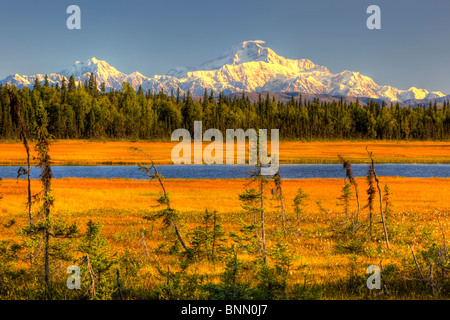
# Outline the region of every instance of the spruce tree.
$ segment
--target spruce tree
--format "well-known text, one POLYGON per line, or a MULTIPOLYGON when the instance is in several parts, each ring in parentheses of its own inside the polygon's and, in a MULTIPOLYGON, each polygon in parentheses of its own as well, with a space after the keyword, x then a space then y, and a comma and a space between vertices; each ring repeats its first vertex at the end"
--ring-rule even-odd
POLYGON ((75 79, 73 73, 70 77, 69 81, 68 92, 71 93, 76 91, 76 84, 75 79))
POLYGON ((61 82, 62 82, 61 88, 61 92, 65 92, 67 89, 67 81, 65 77, 63 77, 61 82))
POLYGON ((48 76, 46 73, 44 80, 45 78, 44 86, 45 88, 49 88, 49 83, 48 76))
POLYGON ((97 96, 98 94, 98 90, 96 76, 95 78, 94 73, 91 73, 89 78, 88 85, 87 89, 90 94, 94 96, 97 96))
POLYGON ((39 91, 40 90, 42 86, 38 78, 39 77, 36 77, 34 85, 33 90, 39 91))

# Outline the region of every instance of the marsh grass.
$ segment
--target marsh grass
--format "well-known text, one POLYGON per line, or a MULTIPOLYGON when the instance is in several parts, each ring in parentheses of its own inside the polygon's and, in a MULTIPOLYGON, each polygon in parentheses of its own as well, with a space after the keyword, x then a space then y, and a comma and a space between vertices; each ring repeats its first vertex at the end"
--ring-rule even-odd
MULTIPOLYGON (((366 145, 377 156, 377 163, 450 163, 450 142, 420 141, 331 141, 317 142, 281 141, 279 147, 281 164, 336 164, 341 163, 335 154, 344 154, 347 160, 354 164, 369 163, 365 149, 366 145)), ((142 161, 142 157, 138 154, 130 155, 129 148, 130 146, 145 150, 152 155, 155 164, 172 164, 171 151, 177 143, 173 142, 159 142, 139 141, 135 142, 123 141, 110 141, 104 142, 84 140, 55 140, 52 146, 52 157, 55 165, 135 165, 142 161)), ((1 141, 0 146, 0 165, 25 165, 23 145, 17 141, 1 141)), ((31 156, 36 156, 32 149, 31 156)), ((204 142, 204 149, 208 144, 204 142)))
MULTIPOLYGON (((214 260, 205 255, 201 258, 186 259, 178 242, 160 220, 150 221, 141 218, 158 212, 156 206, 160 188, 157 183, 122 179, 59 179, 52 181, 56 200, 51 213, 67 221, 82 226, 79 238, 58 240, 62 249, 50 264, 52 279, 45 297, 55 299, 121 299, 117 284, 116 269, 120 270, 121 291, 124 299, 330 299, 447 299, 449 295, 449 275, 448 255, 443 255, 443 236, 450 228, 450 203, 444 192, 448 191, 448 179, 380 178, 381 182, 389 184, 392 195, 388 228, 391 250, 386 250, 380 216, 374 214, 372 240, 368 235, 368 208, 361 208, 361 227, 357 231, 338 228, 344 219, 342 208, 337 205, 342 179, 283 180, 283 195, 286 200, 286 240, 280 222, 279 201, 267 199, 265 219, 267 254, 267 264, 264 268, 260 254, 238 249, 229 232, 240 234, 242 227, 239 220, 251 225, 254 218, 252 214, 245 214, 239 204, 239 195, 244 188, 245 180, 165 180, 165 186, 171 191, 171 200, 180 212, 179 221, 182 235, 190 245, 198 235, 200 252, 211 252, 201 231, 205 231, 205 207, 217 209, 216 216, 225 231, 220 257, 214 260), (102 226, 100 235, 115 255, 114 264, 102 278, 106 281, 93 296, 89 290, 90 276, 82 261, 85 252, 78 250, 88 232, 87 223, 92 219, 101 221, 102 226), (383 265, 382 280, 387 289, 371 293, 365 286, 367 265, 383 265), (68 276, 65 269, 72 263, 81 263, 83 282, 82 290, 68 290, 65 283, 68 276), (414 248, 418 262, 427 278, 433 261, 433 280, 436 286, 432 293, 428 284, 415 280, 419 277, 409 246, 414 248), (300 187, 309 196, 302 199, 298 221, 294 209, 294 200, 300 187), (314 201, 320 201, 326 213, 319 209, 314 201), (302 233, 297 232, 299 222, 302 233)), ((23 199, 26 195, 26 181, 4 180, 2 186, 5 197, 0 203, 7 212, 1 214, 0 238, 0 298, 5 299, 40 299, 44 297, 41 275, 42 261, 33 266, 28 263, 26 243, 21 243, 20 227, 28 221, 23 199)), ((357 181, 361 188, 367 188, 367 182, 362 178, 357 181)), ((356 204, 351 200, 348 210, 355 212, 356 204)), ((213 223, 209 220, 208 224, 210 232, 213 223)))

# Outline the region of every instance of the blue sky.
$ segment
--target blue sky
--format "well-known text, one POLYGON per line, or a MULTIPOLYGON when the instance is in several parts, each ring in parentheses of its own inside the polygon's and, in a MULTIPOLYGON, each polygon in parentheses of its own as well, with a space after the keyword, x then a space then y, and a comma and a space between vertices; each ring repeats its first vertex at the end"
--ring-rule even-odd
POLYGON ((231 46, 246 40, 263 40, 278 54, 288 58, 307 58, 318 64, 326 66, 333 72, 348 70, 358 71, 372 78, 380 85, 387 84, 403 89, 413 86, 450 93, 450 0, 413 1, 399 0, 362 0, 268 1, 264 0, 216 1, 173 0, 169 1, 136 1, 62 0, 26 1, 2 1, 0 9, 0 79, 14 73, 28 74, 57 72, 76 61, 94 57, 107 61, 119 70, 126 73, 138 71, 146 75, 163 74, 173 67, 178 66, 196 65, 216 57, 231 46), (68 30, 66 26, 66 8, 73 3, 81 7, 82 14, 82 30, 68 30), (373 3, 381 7, 382 30, 367 30, 366 25, 366 8, 373 3))

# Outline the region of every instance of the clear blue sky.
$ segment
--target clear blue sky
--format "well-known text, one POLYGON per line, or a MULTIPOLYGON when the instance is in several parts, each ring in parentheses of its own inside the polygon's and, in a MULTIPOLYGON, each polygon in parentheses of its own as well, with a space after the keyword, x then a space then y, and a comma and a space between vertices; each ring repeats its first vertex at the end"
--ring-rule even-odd
POLYGON ((136 1, 60 0, 26 1, 2 1, 0 9, 0 79, 14 73, 28 74, 57 72, 76 61, 94 57, 107 61, 119 70, 126 73, 138 71, 146 75, 163 74, 173 67, 178 66, 196 65, 216 57, 231 46, 246 40, 263 40, 278 54, 288 58, 307 58, 318 64, 326 66, 333 72, 348 70, 358 71, 372 78, 380 85, 387 84, 403 89, 413 86, 450 93, 450 0, 415 1, 411 0, 318 0, 312 1, 290 0, 268 1, 264 0, 216 1, 177 0, 165 1, 136 1), (82 13, 82 30, 68 30, 66 26, 66 8, 72 4, 80 5, 82 13), (368 30, 366 26, 366 8, 372 4, 380 5, 382 13, 382 30, 368 30))

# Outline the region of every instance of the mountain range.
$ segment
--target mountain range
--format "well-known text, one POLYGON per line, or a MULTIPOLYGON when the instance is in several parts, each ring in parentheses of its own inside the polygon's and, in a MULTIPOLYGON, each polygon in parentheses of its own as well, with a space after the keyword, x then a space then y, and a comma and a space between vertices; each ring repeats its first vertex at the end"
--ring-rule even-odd
MULTIPOLYGON (((119 71, 105 61, 92 58, 86 61, 77 61, 72 65, 56 73, 47 74, 50 84, 61 83, 64 76, 68 80, 73 73, 76 80, 84 82, 93 72, 97 79, 98 84, 104 83, 108 91, 112 88, 120 89, 123 82, 129 82, 133 88, 138 89, 140 85, 144 90, 159 91, 163 89, 167 92, 180 88, 182 94, 189 90, 194 95, 203 95, 205 89, 212 89, 215 93, 234 94, 245 92, 302 93, 313 95, 345 96, 378 99, 395 102, 407 103, 412 102, 425 102, 431 99, 445 100, 450 97, 438 91, 431 92, 413 87, 407 90, 402 90, 386 85, 379 85, 372 79, 357 72, 346 70, 336 74, 331 73, 326 67, 318 65, 307 59, 289 59, 278 55, 271 49, 264 46, 265 42, 260 40, 243 42, 230 48, 219 57, 197 66, 185 67, 178 67, 168 71, 166 75, 155 75, 148 77, 138 72, 134 72, 128 75, 119 71)), ((43 82, 45 74, 27 75, 14 74, 4 78, 0 83, 14 85, 20 88, 25 86, 32 87, 36 78, 43 82)))

